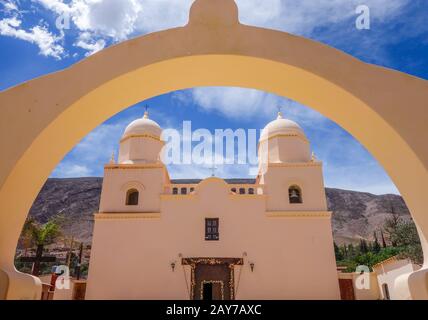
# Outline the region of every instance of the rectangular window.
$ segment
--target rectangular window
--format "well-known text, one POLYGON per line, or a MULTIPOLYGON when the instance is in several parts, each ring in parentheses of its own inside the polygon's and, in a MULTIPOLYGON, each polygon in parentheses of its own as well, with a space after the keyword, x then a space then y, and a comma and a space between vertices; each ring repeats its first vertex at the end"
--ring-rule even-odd
POLYGON ((206 218, 205 221, 205 240, 212 241, 219 240, 219 219, 217 218, 206 218))

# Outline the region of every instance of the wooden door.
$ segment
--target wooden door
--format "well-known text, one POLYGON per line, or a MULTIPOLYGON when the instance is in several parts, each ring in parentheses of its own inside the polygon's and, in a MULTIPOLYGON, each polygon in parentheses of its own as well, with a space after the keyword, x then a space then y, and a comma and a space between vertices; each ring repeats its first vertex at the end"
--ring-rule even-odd
POLYGON ((194 300, 231 300, 230 289, 230 270, 226 264, 210 265, 204 264, 200 264, 195 266, 195 277, 194 300))
POLYGON ((355 296, 354 292, 353 281, 352 279, 339 279, 339 284, 340 290, 341 300, 355 300, 355 296))

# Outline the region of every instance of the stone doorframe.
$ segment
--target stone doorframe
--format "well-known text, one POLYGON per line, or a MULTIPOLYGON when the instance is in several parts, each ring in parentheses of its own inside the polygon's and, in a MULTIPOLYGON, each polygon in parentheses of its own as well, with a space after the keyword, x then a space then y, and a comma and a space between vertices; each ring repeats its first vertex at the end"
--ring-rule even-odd
POLYGON ((41 296, 41 283, 37 278, 18 272, 13 263, 18 239, 29 210, 41 188, 57 164, 80 140, 100 124, 118 112, 145 99, 176 90, 204 86, 234 86, 257 89, 287 97, 312 108, 334 121, 355 137, 380 163, 392 179, 402 195, 417 225, 423 248, 425 261, 421 269, 401 278, 396 286, 410 286, 412 297, 416 299, 428 299, 428 213, 426 207, 426 197, 428 190, 428 113, 426 108, 428 99, 428 81, 396 71, 365 63, 340 51, 315 41, 278 31, 244 25, 238 21, 238 8, 233 0, 196 0, 192 5, 189 22, 186 26, 145 35, 105 49, 64 70, 35 79, 0 92, 0 148, 2 155, 0 170, 0 280, 0 299, 35 299, 41 296))

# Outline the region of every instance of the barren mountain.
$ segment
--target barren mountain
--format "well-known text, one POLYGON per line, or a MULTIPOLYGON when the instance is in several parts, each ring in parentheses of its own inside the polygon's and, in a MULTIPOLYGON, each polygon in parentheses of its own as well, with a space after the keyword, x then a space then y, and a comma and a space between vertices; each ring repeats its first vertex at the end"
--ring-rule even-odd
MULTIPOLYGON (((74 178, 72 179, 48 179, 37 198, 30 211, 30 215, 42 224, 57 214, 65 215, 66 221, 63 233, 68 236, 74 236, 76 240, 91 243, 93 224, 93 214, 98 211, 101 188, 102 178, 74 178)), ((375 195, 368 193, 336 189, 326 188, 329 211, 333 211, 333 229, 334 237, 337 243, 357 242, 361 238, 372 239, 374 230, 380 229, 386 218, 394 212, 406 219, 410 219, 410 214, 402 198, 397 195, 375 195)), ((228 183, 238 183, 243 181, 236 179, 230 179, 228 183)))

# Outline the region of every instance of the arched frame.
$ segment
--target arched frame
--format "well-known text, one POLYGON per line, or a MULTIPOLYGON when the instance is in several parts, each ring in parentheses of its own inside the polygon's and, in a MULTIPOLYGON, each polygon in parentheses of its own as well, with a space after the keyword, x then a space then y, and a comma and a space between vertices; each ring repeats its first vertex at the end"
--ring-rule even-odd
POLYGON ((0 279, 6 277, 9 281, 1 281, 0 290, 9 299, 35 298, 40 290, 40 282, 36 278, 17 272, 14 266, 14 254, 23 223, 34 200, 50 173, 67 152, 99 124, 123 109, 145 99, 176 90, 204 86, 237 86, 262 90, 290 98, 311 107, 337 123, 359 140, 383 166, 402 194, 418 227, 425 254, 425 263, 422 269, 408 277, 413 298, 428 298, 427 270, 428 266, 428 215, 426 207, 426 196, 428 189, 428 142, 427 122, 428 82, 399 72, 364 63, 340 51, 317 42, 282 32, 242 25, 238 20, 238 10, 233 0, 196 0, 192 7, 189 22, 186 26, 146 35, 108 48, 64 70, 16 86, 0 93, 0 149, 2 153, 0 172, 0 279))

